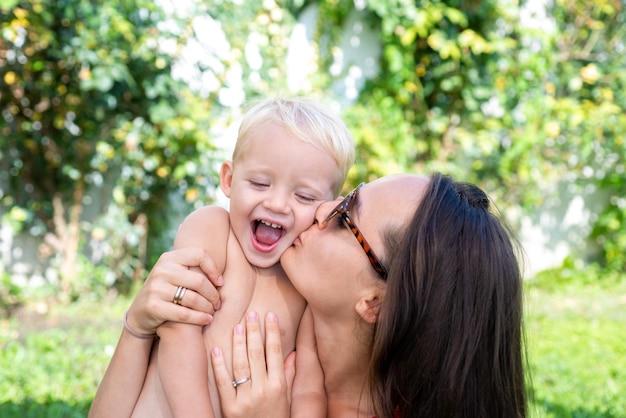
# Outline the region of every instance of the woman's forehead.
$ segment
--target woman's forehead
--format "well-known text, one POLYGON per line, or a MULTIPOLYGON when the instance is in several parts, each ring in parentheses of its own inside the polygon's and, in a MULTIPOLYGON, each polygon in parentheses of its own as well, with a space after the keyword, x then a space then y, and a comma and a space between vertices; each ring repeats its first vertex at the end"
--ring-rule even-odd
POLYGON ((359 207, 357 212, 363 217, 370 215, 379 220, 390 217, 405 217, 414 212, 424 193, 430 181, 428 177, 423 176, 402 174, 386 176, 366 184, 360 189, 357 203, 359 207))
POLYGON ((404 201, 408 202, 420 199, 429 183, 430 179, 425 176, 408 174, 400 174, 398 175, 389 175, 378 179, 364 185, 360 193, 376 200, 387 198, 397 201, 404 201))

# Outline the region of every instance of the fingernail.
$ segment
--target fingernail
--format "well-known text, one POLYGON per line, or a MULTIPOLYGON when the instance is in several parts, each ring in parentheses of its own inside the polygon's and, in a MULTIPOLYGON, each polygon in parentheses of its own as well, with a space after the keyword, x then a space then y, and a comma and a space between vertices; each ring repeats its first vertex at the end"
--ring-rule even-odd
POLYGON ((208 315, 207 313, 206 324, 210 324, 213 320, 213 315, 209 314, 208 315))
POLYGON ((237 335, 243 335, 244 333, 244 328, 243 324, 237 324, 235 327, 235 331, 237 335))
POLYGON ((222 286, 224 284, 224 280, 222 275, 220 275, 217 279, 217 284, 218 286, 222 286))
POLYGON ((218 300, 216 305, 214 309, 217 310, 219 310, 221 307, 221 300, 218 300))
POLYGON ((267 315, 267 320, 273 322, 277 321, 276 320, 276 317, 274 313, 272 312, 268 312, 267 315))
POLYGON ((254 311, 250 311, 247 316, 249 321, 256 321, 257 319, 257 313, 254 311))
POLYGON ((214 347, 212 351, 212 355, 215 357, 220 357, 221 355, 221 349, 218 347, 214 347))

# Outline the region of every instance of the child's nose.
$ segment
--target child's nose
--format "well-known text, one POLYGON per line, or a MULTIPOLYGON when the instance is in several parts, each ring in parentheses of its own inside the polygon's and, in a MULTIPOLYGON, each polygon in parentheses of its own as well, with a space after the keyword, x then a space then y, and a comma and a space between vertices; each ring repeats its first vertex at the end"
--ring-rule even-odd
POLYGON ((283 193, 279 192, 274 192, 267 197, 264 202, 265 207, 276 213, 287 213, 289 210, 288 199, 283 193))

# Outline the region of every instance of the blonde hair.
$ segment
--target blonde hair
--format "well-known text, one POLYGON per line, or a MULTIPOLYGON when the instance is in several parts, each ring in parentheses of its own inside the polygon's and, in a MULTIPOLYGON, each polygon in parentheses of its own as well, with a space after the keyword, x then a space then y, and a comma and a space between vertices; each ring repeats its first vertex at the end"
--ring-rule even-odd
POLYGON ((251 107, 247 110, 240 125, 237 140, 233 154, 233 161, 237 162, 242 156, 248 143, 249 133, 264 122, 270 121, 279 124, 287 129, 297 138, 312 145, 331 156, 337 164, 339 171, 338 181, 334 186, 334 195, 338 194, 350 168, 354 162, 355 156, 355 148, 353 139, 343 120, 324 105, 310 98, 296 97, 289 98, 279 97, 250 102, 251 107))

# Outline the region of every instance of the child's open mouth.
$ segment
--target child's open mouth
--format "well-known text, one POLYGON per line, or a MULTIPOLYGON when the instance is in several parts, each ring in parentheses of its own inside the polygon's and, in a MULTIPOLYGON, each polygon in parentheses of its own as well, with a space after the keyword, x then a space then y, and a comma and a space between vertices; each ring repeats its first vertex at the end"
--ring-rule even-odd
POLYGON ((285 232, 282 226, 277 224, 271 223, 267 221, 263 220, 256 220, 253 226, 255 239, 260 243, 266 245, 272 245, 281 239, 285 232))

